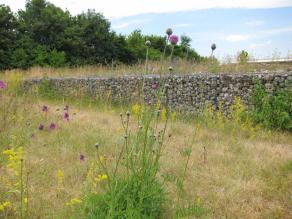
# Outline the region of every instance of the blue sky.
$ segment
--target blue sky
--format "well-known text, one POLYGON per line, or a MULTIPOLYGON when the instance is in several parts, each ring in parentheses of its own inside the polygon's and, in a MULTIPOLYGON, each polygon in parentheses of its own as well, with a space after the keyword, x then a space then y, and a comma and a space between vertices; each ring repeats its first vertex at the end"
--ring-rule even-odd
MULTIPOLYGON (((102 13, 112 24, 112 29, 118 33, 127 34, 131 33, 134 29, 139 29, 145 34, 149 34, 164 35, 165 29, 171 27, 177 35, 185 34, 191 37, 192 41, 192 47, 197 50, 199 54, 207 56, 210 55, 210 47, 212 43, 217 43, 217 48, 215 52, 216 57, 222 60, 235 57, 236 53, 241 50, 246 50, 253 56, 257 58, 272 58, 292 56, 292 0, 193 0, 105 0, 48 0, 52 3, 65 10, 69 10, 71 14, 75 15, 90 8, 102 13)), ((25 0, 0 0, 0 4, 4 4, 9 5, 14 12, 25 7, 25 0)))
POLYGON ((292 57, 292 7, 285 8, 255 9, 207 9, 183 12, 161 13, 151 13, 121 18, 111 19, 112 27, 116 32, 124 34, 129 34, 135 29, 141 29, 142 33, 164 35, 166 27, 172 27, 176 35, 186 34, 192 38, 192 47, 196 49, 202 55, 210 55, 210 45, 215 42, 217 46, 216 56, 221 59, 225 59, 230 56, 234 56, 237 52, 244 49, 257 58, 287 57, 289 53, 292 57))

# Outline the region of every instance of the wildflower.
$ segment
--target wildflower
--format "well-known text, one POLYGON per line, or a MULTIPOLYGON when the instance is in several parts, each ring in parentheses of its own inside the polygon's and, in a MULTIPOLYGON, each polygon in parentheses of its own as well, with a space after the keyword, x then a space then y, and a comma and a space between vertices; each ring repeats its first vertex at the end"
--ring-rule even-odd
POLYGON ((171 116, 171 121, 175 121, 176 119, 176 112, 171 112, 170 118, 171 116))
POLYGON ((42 107, 42 111, 47 113, 48 111, 48 106, 44 105, 42 107))
POLYGON ((64 119, 68 121, 69 121, 69 113, 67 112, 65 112, 63 116, 64 119))
POLYGON ((5 209, 10 207, 11 206, 11 202, 7 201, 6 201, 0 204, 0 212, 5 210, 5 209))
POLYGON ((177 44, 179 40, 178 36, 174 35, 171 35, 169 38, 169 40, 172 45, 176 45, 177 44))
POLYGON ((68 206, 70 206, 82 203, 82 200, 78 198, 74 198, 72 199, 68 202, 65 204, 68 206))
POLYGON ((81 162, 84 161, 85 161, 85 156, 82 154, 80 154, 79 158, 81 162))
POLYGON ((171 34, 172 36, 173 30, 171 28, 167 28, 166 33, 168 36, 168 38, 171 34))
POLYGON ((63 172, 59 169, 57 172, 57 176, 58 184, 62 184, 64 180, 64 176, 63 172))
POLYGON ((40 131, 44 129, 44 125, 42 124, 40 124, 38 128, 40 131))
POLYGON ((69 110, 69 106, 67 105, 65 105, 64 110, 67 111, 69 110))
POLYGON ((151 88, 155 90, 156 89, 158 88, 158 83, 154 82, 151 86, 151 88))
POLYGON ((98 176, 93 179, 97 182, 100 182, 109 178, 108 177, 106 174, 98 174, 100 175, 96 175, 98 176))
POLYGON ((52 130, 56 129, 56 124, 55 123, 51 123, 49 126, 49 129, 52 130))
POLYGON ((7 88, 7 85, 4 81, 0 80, 0 89, 4 89, 3 90, 7 88))
POLYGON ((167 112, 166 108, 163 108, 161 112, 161 119, 164 121, 166 121, 167 117, 167 112))
POLYGON ((134 104, 132 107, 132 111, 135 116, 139 117, 141 114, 142 109, 141 105, 137 103, 138 104, 134 104))

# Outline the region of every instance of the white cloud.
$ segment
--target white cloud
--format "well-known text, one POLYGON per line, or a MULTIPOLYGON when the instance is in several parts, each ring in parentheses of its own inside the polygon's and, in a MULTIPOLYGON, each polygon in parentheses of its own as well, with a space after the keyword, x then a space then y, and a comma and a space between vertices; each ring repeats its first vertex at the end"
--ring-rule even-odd
MULTIPOLYGON (((179 0, 168 0, 167 2, 164 0, 117 0, 70 0, 51 0, 49 1, 64 9, 68 9, 72 14, 77 14, 90 8, 102 13, 109 18, 114 18, 135 15, 143 13, 154 13, 169 12, 186 11, 199 9, 218 8, 266 8, 285 7, 292 6, 292 0, 207 0, 201 1, 179 0)), ((0 4, 7 4, 15 11, 20 8, 24 8, 25 0, 0 0, 0 4)))
POLYGON ((114 24, 111 26, 115 29, 122 29, 127 28, 130 24, 126 22, 125 23, 115 24, 114 24))
POLYGON ((250 39, 251 37, 248 35, 236 34, 232 34, 234 35, 228 35, 224 37, 225 40, 233 42, 245 41, 250 39))
POLYGON ((249 45, 249 47, 253 49, 263 47, 270 45, 271 45, 271 41, 269 40, 270 41, 266 41, 262 43, 254 43, 249 45))
POLYGON ((151 21, 151 19, 133 19, 135 20, 130 20, 126 22, 120 23, 116 23, 118 24, 113 23, 112 27, 115 29, 122 29, 126 28, 131 25, 134 24, 140 24, 145 23, 151 21))
POLYGON ((255 27, 260 26, 264 24, 264 22, 260 20, 252 20, 245 23, 247 26, 255 27))

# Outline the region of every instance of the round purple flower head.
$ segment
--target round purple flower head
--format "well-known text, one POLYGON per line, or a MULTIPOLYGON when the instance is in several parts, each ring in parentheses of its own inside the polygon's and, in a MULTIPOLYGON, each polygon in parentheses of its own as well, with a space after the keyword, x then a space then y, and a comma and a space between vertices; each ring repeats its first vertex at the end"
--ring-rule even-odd
POLYGON ((80 154, 79 158, 81 162, 85 161, 85 155, 81 154, 80 154))
POLYGON ((52 130, 56 129, 56 124, 55 123, 51 123, 49 126, 49 129, 52 130))
POLYGON ((69 121, 69 113, 67 112, 65 112, 63 116, 64 119, 68 121, 69 121))
POLYGON ((176 45, 178 43, 179 39, 180 38, 176 35, 171 35, 169 38, 169 40, 172 45, 176 45))
POLYGON ((151 88, 155 90, 156 89, 158 88, 158 83, 154 82, 151 86, 151 88))
POLYGON ((42 111, 47 113, 48 111, 48 106, 44 105, 43 104, 42 111))
POLYGON ((0 89, 4 89, 3 90, 7 88, 7 85, 4 81, 0 80, 0 89))
POLYGON ((41 132, 44 128, 44 125, 42 124, 40 124, 38 128, 41 132))

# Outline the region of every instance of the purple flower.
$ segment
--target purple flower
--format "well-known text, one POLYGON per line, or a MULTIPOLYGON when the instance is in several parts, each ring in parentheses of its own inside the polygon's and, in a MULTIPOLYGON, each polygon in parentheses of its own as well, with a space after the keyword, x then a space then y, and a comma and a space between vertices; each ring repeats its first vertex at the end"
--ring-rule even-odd
POLYGON ((65 111, 68 111, 69 110, 69 106, 67 104, 64 108, 65 111))
POLYGON ((69 121, 69 113, 67 112, 65 112, 63 116, 64 119, 68 121, 69 121))
POLYGON ((178 43, 179 39, 179 37, 175 35, 171 35, 169 38, 169 40, 172 45, 176 45, 178 43))
POLYGON ((82 154, 80 154, 79 158, 81 162, 85 161, 85 156, 82 154))
POLYGON ((56 124, 55 123, 51 123, 49 126, 49 129, 52 130, 56 129, 56 124))
POLYGON ((147 103, 149 106, 152 105, 152 102, 150 97, 147 98, 147 103))
POLYGON ((7 88, 7 85, 4 81, 0 80, 0 89, 4 89, 3 90, 7 88))
POLYGON ((44 129, 44 125, 42 124, 40 124, 38 128, 40 131, 44 129))
POLYGON ((154 82, 151 86, 151 88, 155 90, 156 89, 158 88, 158 83, 154 82))
POLYGON ((48 111, 48 106, 44 105, 42 107, 42 111, 47 113, 48 111))

